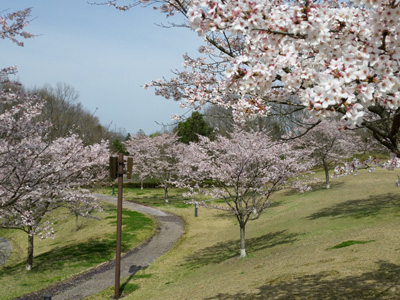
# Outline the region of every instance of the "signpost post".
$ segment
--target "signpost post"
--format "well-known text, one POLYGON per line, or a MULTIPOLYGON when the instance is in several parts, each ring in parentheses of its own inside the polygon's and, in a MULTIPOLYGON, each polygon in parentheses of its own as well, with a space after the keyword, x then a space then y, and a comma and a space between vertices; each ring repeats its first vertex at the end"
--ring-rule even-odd
POLYGON ((119 300, 120 292, 120 276, 121 254, 121 242, 122 220, 122 207, 123 185, 124 163, 123 153, 119 153, 118 160, 118 168, 117 172, 118 178, 118 186, 117 209, 117 225, 116 248, 115 271, 115 291, 114 298, 119 300))
MULTIPOLYGON (((122 212, 123 190, 124 162, 124 157, 122 153, 119 153, 118 157, 110 157, 110 176, 112 180, 118 179, 118 185, 117 208, 117 225, 116 248, 115 271, 115 288, 114 299, 119 299, 120 295, 120 276, 121 254, 121 244, 122 222, 122 212)), ((132 158, 128 158, 127 170, 128 178, 131 178, 132 174, 132 158)))

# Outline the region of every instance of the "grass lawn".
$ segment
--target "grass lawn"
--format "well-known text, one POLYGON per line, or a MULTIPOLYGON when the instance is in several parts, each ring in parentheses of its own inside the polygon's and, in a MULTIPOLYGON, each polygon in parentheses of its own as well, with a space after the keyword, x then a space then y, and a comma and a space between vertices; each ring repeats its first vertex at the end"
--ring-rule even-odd
MULTIPOLYGON (((56 220, 54 228, 56 234, 54 239, 41 240, 35 236, 33 269, 29 272, 25 271, 25 262, 27 250, 27 236, 24 232, 16 230, 0 230, 0 236, 10 241, 13 249, 12 253, 5 266, 0 267, 0 300, 11 299, 40 289, 78 274, 111 259, 115 256, 116 224, 116 207, 109 204, 102 204, 104 212, 94 214, 102 220, 79 218, 81 227, 79 231, 75 232, 75 217, 69 214, 63 209, 56 210, 52 216, 56 220)), ((137 212, 123 210, 122 252, 126 251, 141 243, 153 232, 153 220, 137 212)))
MULTIPOLYGON (((164 191, 162 188, 156 189, 146 188, 142 189, 138 188, 131 188, 123 187, 123 200, 129 200, 140 203, 146 205, 155 207, 162 208, 166 206, 164 196, 164 191)), ((168 203, 167 207, 173 206, 179 208, 188 208, 192 205, 185 204, 185 200, 189 199, 182 199, 182 189, 170 188, 168 191, 168 203)), ((96 190, 96 192, 101 194, 108 195, 112 195, 112 187, 105 187, 100 189, 96 190)), ((117 195, 117 187, 115 187, 115 195, 117 195)))
MULTIPOLYGON (((171 251, 131 278, 122 280, 127 287, 125 299, 317 299, 400 299, 400 189, 393 187, 399 171, 377 170, 371 174, 362 170, 358 176, 349 176, 332 180, 330 189, 326 190, 322 183, 309 192, 301 194, 285 190, 273 196, 273 204, 258 220, 249 222, 246 229, 248 258, 239 259, 239 228, 233 216, 221 211, 200 208, 196 219, 193 207, 180 207, 158 203, 159 207, 180 216, 186 221, 186 233, 179 243, 171 251)), ((106 299, 112 292, 106 291, 89 299, 106 299)), ((140 198, 131 191, 129 195, 139 202, 140 198)), ((317 173, 318 177, 323 178, 323 173, 317 173)))

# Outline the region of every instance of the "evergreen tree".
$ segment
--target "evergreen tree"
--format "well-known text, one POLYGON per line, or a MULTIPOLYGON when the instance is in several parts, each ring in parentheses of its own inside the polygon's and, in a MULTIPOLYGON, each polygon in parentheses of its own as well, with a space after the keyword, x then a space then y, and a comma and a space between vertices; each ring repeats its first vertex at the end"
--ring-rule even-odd
POLYGON ((199 140, 198 135, 205 136, 213 140, 214 136, 213 128, 210 127, 204 120, 202 115, 198 111, 194 111, 190 118, 186 119, 186 121, 179 123, 176 131, 178 136, 178 141, 188 144, 191 142, 198 142, 199 140))
POLYGON ((110 147, 112 152, 117 153, 123 153, 125 155, 129 155, 129 151, 128 153, 124 144, 123 144, 119 138, 115 138, 110 147))

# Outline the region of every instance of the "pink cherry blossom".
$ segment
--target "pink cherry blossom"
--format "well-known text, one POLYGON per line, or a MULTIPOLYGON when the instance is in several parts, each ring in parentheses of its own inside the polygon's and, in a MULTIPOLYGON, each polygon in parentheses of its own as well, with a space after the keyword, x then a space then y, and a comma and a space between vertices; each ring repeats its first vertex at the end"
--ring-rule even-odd
POLYGON ((172 186, 174 186, 178 178, 178 172, 177 165, 182 158, 184 145, 177 141, 177 135, 172 133, 166 133, 154 137, 150 137, 143 135, 133 135, 131 139, 126 142, 126 148, 128 152, 132 154, 133 160, 133 172, 139 175, 139 177, 142 181, 148 178, 150 178, 157 181, 160 187, 164 189, 165 202, 168 203, 168 189, 172 186))
POLYGON ((247 132, 236 127, 230 138, 218 136, 214 142, 201 135, 199 143, 191 143, 185 150, 185 154, 179 165, 179 185, 190 190, 185 196, 192 196, 198 193, 206 194, 211 198, 224 200, 225 205, 215 205, 209 202, 192 200, 189 202, 198 206, 220 209, 231 212, 239 222, 241 235, 241 256, 245 256, 245 227, 248 221, 256 219, 269 207, 271 194, 278 190, 294 187, 302 191, 308 190, 307 179, 302 176, 312 166, 312 162, 306 159, 305 151, 298 148, 293 148, 290 143, 274 142, 263 132, 247 132))
POLYGON ((203 37, 205 45, 197 58, 184 56, 184 70, 175 72, 176 76, 168 81, 164 79, 152 81, 147 87, 154 87, 157 95, 182 102, 182 108, 190 107, 197 109, 208 103, 232 108, 235 118, 239 120, 251 116, 268 114, 270 105, 282 104, 309 111, 315 118, 340 117, 351 127, 367 127, 385 147, 400 157, 399 140, 393 136, 398 133, 399 83, 400 36, 399 29, 400 6, 398 1, 380 0, 357 0, 345 2, 327 0, 317 1, 276 1, 254 0, 250 1, 196 0, 186 1, 159 1, 167 14, 182 13, 192 30, 203 37), (381 122, 387 130, 382 130, 381 122))
MULTIPOLYGON (((362 142, 360 137, 350 130, 345 130, 345 123, 333 120, 323 120, 316 126, 307 131, 300 129, 299 132, 293 133, 293 138, 297 135, 301 136, 293 141, 299 147, 308 151, 310 159, 314 160, 316 165, 319 165, 323 167, 325 175, 326 188, 330 188, 330 179, 329 170, 341 163, 345 160, 362 151, 364 143, 362 142)), ((316 120, 303 120, 303 123, 313 124, 316 120)))
POLYGON ((102 179, 106 174, 105 165, 108 160, 108 142, 86 146, 76 135, 50 140, 48 134, 51 124, 39 120, 43 103, 33 98, 26 97, 21 104, 16 104, 0 115, 0 223, 3 228, 20 229, 28 234, 28 248, 27 269, 31 270, 33 261, 33 239, 35 234, 43 238, 51 237, 53 233, 51 222, 48 218, 48 213, 60 206, 66 206, 76 214, 84 215, 91 210, 98 207, 86 189, 95 182, 102 179))

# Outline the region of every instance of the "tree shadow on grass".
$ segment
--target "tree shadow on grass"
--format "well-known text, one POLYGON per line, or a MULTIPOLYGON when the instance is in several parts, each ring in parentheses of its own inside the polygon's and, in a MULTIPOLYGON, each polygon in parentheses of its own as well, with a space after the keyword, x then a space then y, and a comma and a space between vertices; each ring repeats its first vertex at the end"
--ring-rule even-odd
POLYGON ((184 202, 190 199, 185 199, 180 195, 169 195, 168 198, 168 203, 165 203, 165 201, 164 194, 155 194, 150 197, 138 197, 128 196, 124 197, 124 199, 131 202, 145 205, 154 207, 169 206, 180 208, 183 208, 190 207, 190 204, 187 204, 184 202))
MULTIPOLYGON (((57 247, 47 252, 34 257, 34 262, 32 270, 29 272, 38 274, 45 273, 63 269, 66 262, 69 265, 80 265, 86 267, 92 267, 97 265, 112 258, 115 253, 115 239, 105 239, 101 240, 91 240, 84 243, 79 243, 64 247, 57 247)), ((0 276, 4 273, 11 275, 20 273, 24 268, 25 262, 0 270, 0 276)))
POLYGON ((341 203, 335 205, 321 210, 308 216, 307 218, 312 220, 325 217, 346 217, 361 218, 371 216, 375 216, 379 214, 381 210, 388 209, 392 209, 397 212, 400 211, 400 198, 398 194, 387 193, 389 194, 382 195, 370 196, 368 199, 352 200, 341 203))
MULTIPOLYGON (((326 189, 326 182, 324 181, 320 181, 320 182, 312 184, 311 185, 311 190, 309 191, 304 192, 306 193, 310 192, 323 191, 327 191, 335 189, 338 189, 344 185, 344 182, 330 182, 330 188, 328 189, 326 189)), ((285 196, 299 195, 300 193, 297 189, 291 188, 293 189, 289 189, 282 194, 285 196)))
POLYGON ((323 180, 319 182, 312 185, 312 191, 317 191, 321 190, 328 191, 333 189, 337 189, 341 187, 346 183, 342 182, 339 182, 330 180, 330 187, 328 190, 326 187, 326 182, 323 180))
MULTIPOLYGON (((235 221, 237 220, 235 215, 234 212, 230 211, 222 211, 216 215, 215 218, 216 219, 231 219, 235 221)), ((268 214, 268 211, 272 208, 274 208, 282 205, 284 201, 280 200, 274 200, 276 201, 271 201, 270 205, 263 211, 263 215, 264 213, 268 214)), ((210 208, 204 208, 200 207, 199 209, 198 207, 198 213, 200 217, 200 212, 203 212, 210 208)), ((224 204, 226 203, 224 202, 220 202, 224 204)))
MULTIPOLYGON (((210 264, 217 264, 229 259, 236 257, 239 257, 239 240, 222 242, 210 247, 205 248, 187 257, 185 262, 183 265, 193 269, 201 267, 210 264)), ((292 233, 288 233, 286 231, 281 231, 267 234, 256 238, 246 239, 246 250, 248 254, 250 254, 263 249, 270 248, 283 244, 292 243, 296 241, 296 237, 299 234, 292 233)))
POLYGON ((379 261, 377 270, 364 273, 358 276, 352 276, 336 279, 329 278, 332 272, 323 272, 313 275, 308 275, 286 280, 280 280, 258 287, 259 292, 254 293, 222 294, 222 293, 210 298, 205 299, 210 300, 214 299, 223 300, 268 299, 275 300, 304 299, 332 300, 341 299, 400 299, 400 266, 383 261, 379 261))
MULTIPOLYGON (((102 239, 92 239, 82 243, 77 243, 61 247, 54 247, 49 251, 38 255, 34 257, 33 266, 31 273, 45 273, 63 269, 66 265, 71 266, 78 265, 87 268, 95 267, 101 263, 111 260, 115 256, 116 232, 108 234, 105 234, 102 239)), ((132 245, 131 243, 136 239, 137 231, 146 228, 151 228, 153 223, 151 219, 135 211, 123 210, 123 230, 121 238, 121 251, 124 252, 128 251, 132 245)), ((26 267, 24 262, 12 266, 0 268, 0 276, 3 274, 17 274, 26 267)), ((110 224, 116 224, 115 215, 105 218, 110 220, 110 224)))

